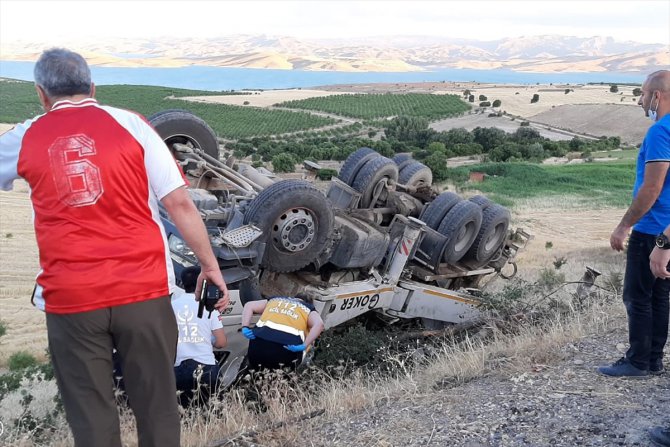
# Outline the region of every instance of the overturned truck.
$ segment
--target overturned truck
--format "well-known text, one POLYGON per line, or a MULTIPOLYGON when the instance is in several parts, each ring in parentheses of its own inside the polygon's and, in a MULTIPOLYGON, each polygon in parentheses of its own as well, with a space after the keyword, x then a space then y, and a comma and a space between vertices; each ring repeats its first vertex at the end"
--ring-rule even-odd
MULTIPOLYGON (((328 329, 373 311, 390 324, 401 319, 418 319, 431 328, 447 324, 471 321, 479 316, 476 292, 486 280, 496 276, 510 277, 516 273, 515 257, 531 237, 522 230, 510 230, 510 211, 482 196, 463 199, 453 192, 437 192, 432 185, 432 174, 429 168, 404 153, 389 159, 368 148, 359 148, 346 159, 337 178, 332 178, 325 192, 306 180, 279 180, 270 173, 245 164, 219 160, 219 145, 215 134, 203 120, 183 110, 167 110, 152 116, 150 121, 172 151, 191 184, 190 193, 203 219, 224 277, 230 290, 230 304, 222 318, 229 342, 223 356, 226 385, 235 378, 246 354, 247 341, 240 335, 242 307, 245 302, 266 296, 291 295, 308 289, 319 297, 314 304, 328 329)), ((165 212, 162 215, 176 272, 198 262, 165 212)))

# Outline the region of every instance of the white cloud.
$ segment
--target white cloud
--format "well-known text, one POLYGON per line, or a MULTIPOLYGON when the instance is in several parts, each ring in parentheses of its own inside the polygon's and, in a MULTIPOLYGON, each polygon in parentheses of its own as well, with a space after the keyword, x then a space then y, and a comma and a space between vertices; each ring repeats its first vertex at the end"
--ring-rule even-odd
POLYGON ((576 35, 582 37, 598 35, 612 36, 617 39, 653 43, 670 43, 670 2, 666 1, 364 1, 116 1, 48 1, 0 0, 0 40, 39 39, 53 40, 92 37, 155 37, 173 34, 185 37, 211 37, 237 33, 285 35, 300 37, 351 37, 393 35, 426 35, 482 39, 486 40, 523 35, 550 34, 576 35))

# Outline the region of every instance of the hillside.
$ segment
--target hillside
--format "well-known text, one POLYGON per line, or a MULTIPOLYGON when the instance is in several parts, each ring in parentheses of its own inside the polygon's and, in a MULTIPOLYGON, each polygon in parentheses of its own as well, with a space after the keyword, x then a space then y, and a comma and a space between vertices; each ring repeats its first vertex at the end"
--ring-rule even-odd
MULTIPOLYGON (((399 72, 430 70, 444 68, 503 69, 528 72, 648 72, 660 66, 670 66, 670 53, 666 45, 616 41, 609 37, 580 38, 569 36, 543 35, 483 41, 417 36, 382 37, 361 39, 300 39, 284 36, 246 35, 231 35, 206 39, 166 37, 161 39, 113 39, 60 42, 59 45, 75 47, 94 65, 121 67, 167 67, 197 65, 228 67, 261 68, 363 72, 368 71, 399 72)), ((34 61, 43 49, 53 46, 54 42, 36 41, 7 41, 0 43, 0 50, 3 60, 22 61, 34 61)))

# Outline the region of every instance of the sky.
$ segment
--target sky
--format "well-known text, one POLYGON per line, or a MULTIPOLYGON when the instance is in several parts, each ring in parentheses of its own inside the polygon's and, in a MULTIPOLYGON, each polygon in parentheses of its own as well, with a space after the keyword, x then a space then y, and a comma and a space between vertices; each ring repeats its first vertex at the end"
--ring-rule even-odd
POLYGON ((202 38, 236 34, 261 34, 310 38, 331 38, 406 35, 420 35, 488 40, 510 37, 549 34, 570 35, 579 37, 610 36, 618 40, 670 44, 670 0, 634 1, 584 1, 574 0, 552 1, 533 0, 519 1, 394 1, 390 0, 368 1, 252 1, 190 1, 172 0, 62 1, 0 0, 0 43, 21 40, 48 40, 56 46, 60 41, 100 37, 156 38, 174 33, 184 37, 202 38))

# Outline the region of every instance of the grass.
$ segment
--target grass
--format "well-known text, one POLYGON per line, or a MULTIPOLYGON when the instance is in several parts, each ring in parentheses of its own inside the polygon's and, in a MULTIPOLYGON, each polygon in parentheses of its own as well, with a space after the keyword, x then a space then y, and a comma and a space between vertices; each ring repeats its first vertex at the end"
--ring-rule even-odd
POLYGON ((566 208, 601 207, 627 207, 630 203, 635 176, 634 161, 629 160, 616 163, 587 163, 571 165, 542 165, 526 163, 490 163, 454 168, 453 171, 464 173, 475 171, 484 172, 488 175, 482 183, 464 183, 458 186, 464 189, 476 189, 490 196, 495 201, 508 206, 541 198, 544 200, 549 199, 557 206, 556 200, 563 202, 566 208))
MULTIPOLYGON (((445 339, 430 358, 417 361, 411 355, 401 354, 390 360, 398 366, 392 375, 342 368, 338 371, 310 370, 297 380, 278 377, 258 384, 266 409, 259 413, 246 401, 243 389, 237 388, 229 391, 209 407, 185 412, 182 419, 182 446, 206 446, 220 440, 217 445, 255 445, 275 446, 300 445, 307 435, 314 441, 313 445, 328 445, 329 435, 323 429, 328 426, 351 426, 369 411, 373 413, 381 406, 391 406, 400 402, 420 406, 424 395, 439 395, 441 389, 449 389, 482 377, 499 377, 504 381, 524 380, 528 372, 538 365, 551 368, 565 357, 564 346, 579 342, 588 335, 605 333, 618 325, 622 325, 621 306, 610 295, 598 295, 584 307, 566 307, 569 311, 554 314, 538 324, 517 323, 510 332, 493 319, 485 329, 484 336, 468 336, 458 339, 445 339), (313 420, 306 416, 310 413, 319 413, 313 420)), ((72 441, 61 413, 48 412, 50 427, 40 427, 28 433, 6 423, 6 441, 16 445, 33 446, 40 445, 61 446, 70 445, 72 441)), ((30 387, 29 395, 48 406, 54 392, 54 387, 40 380, 25 382, 30 387)), ((130 413, 124 410, 121 415, 123 444, 135 445, 135 425, 130 413)), ((372 426, 366 428, 374 439, 388 435, 382 427, 372 426)), ((12 402, 20 406, 19 394, 7 395, 4 403, 12 402)), ((13 413, 5 406, 6 421, 12 420, 13 413)), ((370 445, 396 445, 390 436, 387 443, 370 445)), ((563 297, 569 303, 571 295, 566 291, 563 297)), ((486 390, 482 390, 482 398, 486 400, 486 390)), ((402 417, 393 423, 403 424, 402 417)))
MULTIPOLYGON (((96 98, 103 104, 136 111, 148 117, 159 111, 169 109, 183 109, 192 112, 207 122, 221 138, 240 138, 288 133, 318 128, 336 123, 334 119, 315 116, 305 112, 294 112, 218 104, 209 104, 180 100, 179 97, 190 96, 217 95, 221 93, 163 87, 123 85, 97 86, 96 98)), ((13 123, 21 122, 43 112, 38 102, 33 84, 28 82, 4 82, 0 83, 0 102, 3 106, 0 112, 0 122, 13 123)))
POLYGON ((17 351, 10 356, 8 360, 8 367, 10 371, 16 371, 30 367, 36 366, 38 362, 34 356, 28 352, 24 351, 17 351))
POLYGON ((618 160, 628 161, 626 160, 636 160, 639 153, 639 149, 625 149, 621 150, 601 151, 592 152, 592 158, 609 158, 613 161, 618 160))

